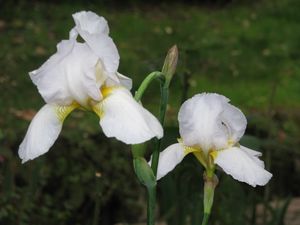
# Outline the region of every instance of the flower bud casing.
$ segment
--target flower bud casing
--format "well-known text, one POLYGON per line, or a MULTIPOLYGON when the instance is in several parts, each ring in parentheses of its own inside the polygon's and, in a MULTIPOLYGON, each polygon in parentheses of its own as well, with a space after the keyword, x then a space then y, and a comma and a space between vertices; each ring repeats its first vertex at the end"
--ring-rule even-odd
POLYGON ((148 188, 152 188, 156 186, 156 177, 155 177, 151 168, 145 159, 141 157, 136 157, 135 159, 134 157, 133 163, 135 172, 140 182, 143 184, 148 188))

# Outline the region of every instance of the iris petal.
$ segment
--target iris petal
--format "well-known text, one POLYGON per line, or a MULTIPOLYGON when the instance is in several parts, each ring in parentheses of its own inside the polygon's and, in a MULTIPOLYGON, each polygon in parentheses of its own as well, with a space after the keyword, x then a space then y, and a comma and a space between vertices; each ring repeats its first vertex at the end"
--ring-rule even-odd
POLYGON ((49 151, 50 148, 58 137, 61 131, 63 122, 67 115, 73 110, 77 107, 77 105, 61 106, 47 104, 41 108, 35 116, 31 122, 24 139, 20 145, 19 150, 19 156, 22 160, 22 164, 29 160, 31 160, 49 151))
POLYGON ((100 125, 104 133, 108 137, 114 137, 123 142, 127 144, 138 144, 146 141, 154 137, 161 138, 163 135, 163 130, 161 125, 157 119, 148 111, 141 105, 135 101, 133 97, 130 92, 126 89, 122 87, 113 87, 110 89, 105 90, 102 94, 104 98, 101 102, 93 106, 93 109, 97 114, 100 118, 100 125))
POLYGON ((258 162, 258 157, 253 155, 251 156, 241 149, 237 147, 233 147, 228 149, 219 151, 215 159, 215 163, 221 167, 225 172, 233 177, 233 178, 242 182, 245 182, 254 187, 257 185, 264 185, 272 178, 272 174, 265 170, 258 162), (257 160, 253 158, 256 157, 257 160))

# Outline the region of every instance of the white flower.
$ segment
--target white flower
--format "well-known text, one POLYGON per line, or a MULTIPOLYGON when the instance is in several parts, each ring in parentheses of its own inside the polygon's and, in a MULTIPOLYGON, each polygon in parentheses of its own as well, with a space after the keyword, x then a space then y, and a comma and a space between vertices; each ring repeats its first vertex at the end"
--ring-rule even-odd
POLYGON ((235 179, 249 184, 253 186, 260 185, 265 185, 273 175, 264 169, 264 163, 257 157, 261 156, 261 153, 242 146, 238 143, 245 131, 247 123, 245 116, 239 109, 229 103, 229 99, 221 95, 215 94, 198 94, 184 102, 180 109, 178 117, 179 123, 179 129, 181 137, 178 143, 170 146, 160 153, 157 177, 159 179, 175 168, 176 165, 179 164, 188 153, 193 153, 202 164, 207 167, 209 157, 216 164, 221 167, 224 171, 235 179))
POLYGON ((100 124, 106 137, 114 137, 127 144, 136 144, 144 142, 154 137, 161 138, 163 134, 162 127, 155 117, 138 103, 134 99, 130 91, 132 84, 132 80, 117 72, 119 61, 119 55, 116 47, 112 39, 108 36, 109 30, 106 20, 92 12, 87 12, 83 11, 73 15, 76 26, 70 31, 70 39, 61 41, 57 46, 57 52, 53 55, 37 70, 30 72, 30 77, 47 104, 41 108, 32 121, 24 139, 19 148, 19 155, 23 162, 33 159, 47 152, 54 143, 58 136, 61 130, 63 122, 67 115, 77 108, 94 111, 100 118, 100 124), (85 42, 81 43, 76 40, 79 34, 85 42))

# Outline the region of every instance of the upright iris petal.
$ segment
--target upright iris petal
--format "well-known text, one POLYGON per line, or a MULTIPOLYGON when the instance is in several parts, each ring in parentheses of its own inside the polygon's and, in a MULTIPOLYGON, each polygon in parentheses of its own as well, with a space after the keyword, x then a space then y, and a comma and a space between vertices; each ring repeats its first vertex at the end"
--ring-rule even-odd
POLYGON ((162 127, 156 118, 139 104, 134 99, 131 94, 127 89, 131 89, 132 85, 131 79, 117 72, 119 61, 119 56, 118 51, 113 41, 109 36, 109 28, 105 19, 92 12, 82 11, 73 15, 76 26, 70 31, 70 39, 61 41, 57 46, 57 52, 53 55, 38 69, 29 73, 33 82, 37 87, 40 93, 47 104, 37 113, 31 123, 24 139, 19 148, 19 155, 23 162, 33 159, 47 152, 54 143, 60 133, 64 119, 70 112, 77 108, 84 108, 95 112, 100 117, 100 125, 103 129, 104 134, 109 137, 115 137, 119 140, 127 144, 136 144, 144 142, 154 137, 161 138, 163 134, 162 127), (81 43, 76 40, 79 34, 85 42, 81 43))
POLYGON ((264 163, 258 157, 262 155, 258 152, 239 145, 238 142, 243 135, 245 131, 247 123, 245 116, 239 109, 229 103, 229 99, 221 95, 215 94, 198 94, 184 102, 180 109, 178 117, 179 123, 179 129, 181 137, 179 144, 172 145, 162 152, 158 167, 158 180, 172 170, 188 153, 193 153, 202 165, 206 167, 209 157, 228 174, 240 181, 245 182, 253 186, 260 185, 265 185, 273 175, 264 169, 264 163))

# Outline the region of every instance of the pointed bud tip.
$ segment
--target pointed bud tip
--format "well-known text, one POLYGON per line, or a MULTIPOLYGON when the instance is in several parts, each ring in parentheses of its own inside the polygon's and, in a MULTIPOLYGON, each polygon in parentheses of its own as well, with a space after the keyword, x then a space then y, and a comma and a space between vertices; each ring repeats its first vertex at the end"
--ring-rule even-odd
POLYGON ((168 80, 171 80, 175 72, 177 64, 178 58, 178 50, 177 45, 173 45, 169 50, 165 59, 165 60, 162 71, 165 75, 168 80))
POLYGON ((172 46, 169 50, 169 52, 177 56, 178 58, 178 48, 176 44, 172 46))

